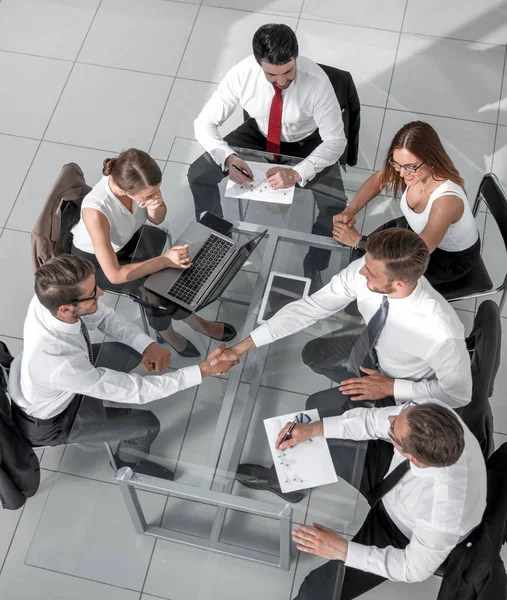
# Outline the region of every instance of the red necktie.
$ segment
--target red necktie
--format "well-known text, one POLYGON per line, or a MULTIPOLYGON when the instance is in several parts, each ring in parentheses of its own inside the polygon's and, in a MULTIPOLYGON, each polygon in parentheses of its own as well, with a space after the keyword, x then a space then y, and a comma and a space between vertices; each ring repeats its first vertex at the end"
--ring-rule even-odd
POLYGON ((281 128, 282 112, 283 107, 282 90, 273 84, 274 91, 275 93, 272 102, 270 112, 266 147, 266 151, 276 154, 280 153, 281 128))

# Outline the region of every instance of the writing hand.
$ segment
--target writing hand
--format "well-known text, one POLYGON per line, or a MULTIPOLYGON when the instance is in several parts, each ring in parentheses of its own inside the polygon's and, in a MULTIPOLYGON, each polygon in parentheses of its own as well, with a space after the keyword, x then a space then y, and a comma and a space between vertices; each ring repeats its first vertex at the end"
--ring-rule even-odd
POLYGON ((352 396, 351 401, 378 400, 394 394, 394 380, 383 375, 379 371, 360 367, 360 370, 366 374, 366 376, 357 378, 353 378, 340 382, 339 391, 345 395, 352 396))
POLYGON ((229 171, 229 178, 236 183, 240 184, 247 183, 253 181, 254 177, 253 173, 250 167, 246 162, 241 159, 236 155, 230 155, 227 159, 225 164, 229 171), (241 170, 246 172, 251 178, 247 177, 232 167, 234 165, 241 170))
POLYGON ((281 442, 283 438, 288 431, 292 423, 290 422, 285 425, 278 435, 275 445, 275 449, 285 450, 319 435, 323 435, 323 424, 321 420, 314 423, 304 424, 298 424, 294 427, 287 440, 282 443, 281 442))
POLYGON ((171 355, 169 351, 163 347, 155 343, 152 343, 144 350, 141 364, 147 372, 158 372, 166 370, 170 365, 171 355))
POLYGON ((294 186, 297 181, 301 180, 301 177, 298 172, 293 169, 287 169, 279 166, 269 169, 266 173, 266 182, 271 189, 275 190, 294 186))

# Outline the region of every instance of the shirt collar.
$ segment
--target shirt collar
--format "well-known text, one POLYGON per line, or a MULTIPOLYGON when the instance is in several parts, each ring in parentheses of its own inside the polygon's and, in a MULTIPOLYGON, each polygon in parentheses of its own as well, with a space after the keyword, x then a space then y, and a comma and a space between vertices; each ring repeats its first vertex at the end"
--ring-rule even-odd
POLYGON ((418 303, 422 296, 424 291, 423 288, 422 279, 420 278, 417 283, 416 287, 410 295, 404 298, 394 298, 388 297, 388 301, 391 306, 396 306, 397 308, 410 307, 418 303))
POLYGON ((53 316, 48 309, 43 306, 35 296, 34 300, 36 306, 36 310, 39 316, 48 329, 52 331, 57 331, 68 334, 80 334, 81 330, 81 325, 79 320, 75 323, 67 323, 60 320, 53 316))

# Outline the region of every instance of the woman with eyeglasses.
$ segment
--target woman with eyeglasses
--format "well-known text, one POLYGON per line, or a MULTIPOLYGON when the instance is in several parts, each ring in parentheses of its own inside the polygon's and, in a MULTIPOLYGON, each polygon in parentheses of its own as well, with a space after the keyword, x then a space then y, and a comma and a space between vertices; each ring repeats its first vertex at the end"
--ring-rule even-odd
POLYGON ((357 213, 384 190, 389 190, 395 198, 400 198, 400 206, 403 216, 382 225, 378 230, 393 227, 408 227, 417 233, 426 243, 432 255, 425 276, 432 285, 452 281, 463 276, 473 268, 480 258, 480 241, 474 218, 464 188, 464 183, 451 159, 445 150, 436 131, 427 122, 413 121, 403 126, 393 138, 382 169, 368 178, 358 191, 350 204, 342 213, 334 216, 333 239, 352 248, 352 260, 363 255, 366 236, 362 236, 355 227, 357 213))
POLYGON ((146 289, 143 284, 148 275, 166 268, 186 269, 191 267, 191 257, 186 246, 175 246, 163 253, 167 238, 165 231, 147 224, 159 225, 165 220, 167 209, 160 190, 162 174, 157 162, 144 151, 133 148, 120 153, 118 157, 106 159, 103 164, 103 177, 83 200, 80 221, 72 230, 73 238, 71 254, 90 260, 96 266, 96 279, 98 286, 107 291, 129 293, 139 300, 150 303, 145 309, 148 321, 157 333, 157 342, 167 343, 182 357, 198 357, 201 353, 192 343, 173 329, 172 319, 183 320, 193 329, 219 341, 229 341, 236 336, 236 329, 230 324, 207 320, 146 289))

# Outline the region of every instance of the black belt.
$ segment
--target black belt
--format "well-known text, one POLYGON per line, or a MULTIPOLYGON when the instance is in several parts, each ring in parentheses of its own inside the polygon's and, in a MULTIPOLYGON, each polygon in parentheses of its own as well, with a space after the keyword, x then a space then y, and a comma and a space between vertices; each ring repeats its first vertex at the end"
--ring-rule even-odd
POLYGON ((52 425, 57 423, 65 417, 67 413, 74 409, 76 413, 80 403, 82 396, 75 395, 67 407, 60 413, 47 419, 37 418, 29 415, 19 406, 13 401, 11 404, 11 410, 16 416, 16 418, 20 418, 36 425, 36 426, 45 425, 52 425))

